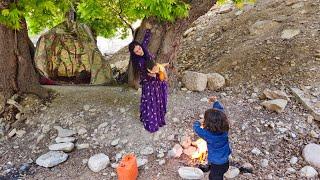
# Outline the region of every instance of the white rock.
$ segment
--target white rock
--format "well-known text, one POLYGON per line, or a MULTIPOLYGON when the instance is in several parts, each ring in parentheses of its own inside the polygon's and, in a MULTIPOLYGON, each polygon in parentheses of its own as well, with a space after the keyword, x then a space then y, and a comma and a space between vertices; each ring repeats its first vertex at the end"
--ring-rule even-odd
POLYGON ((94 172, 98 172, 106 168, 110 163, 109 157, 106 155, 102 153, 98 154, 97 154, 89 158, 88 163, 88 167, 94 172))
POLYGON ((251 152, 256 155, 260 155, 261 153, 261 152, 258 148, 254 148, 254 150, 253 148, 251 152))
POLYGON ((232 166, 230 166, 228 171, 224 174, 224 177, 228 179, 232 179, 238 176, 240 172, 241 171, 237 168, 232 166))
POLYGON ((175 123, 179 122, 179 119, 177 118, 172 118, 173 122, 175 123))
POLYGON ((305 160, 306 161, 313 166, 318 167, 316 168, 320 168, 320 145, 312 143, 311 143, 307 145, 306 145, 303 150, 302 154, 305 160))
POLYGON ((192 31, 196 30, 196 27, 191 27, 193 28, 190 28, 183 33, 183 37, 187 37, 189 33, 190 34, 192 31))
POLYGON ((199 101, 204 102, 208 102, 208 98, 204 97, 206 98, 203 98, 199 101))
POLYGON ((103 123, 98 126, 98 130, 99 130, 106 127, 106 125, 107 127, 109 123, 107 122, 105 122, 103 123))
POLYGON ((58 137, 55 139, 56 143, 63 143, 74 142, 75 140, 75 138, 73 137, 66 137, 60 138, 62 137, 58 137))
POLYGON ((157 158, 163 158, 165 156, 163 152, 159 152, 157 155, 157 158))
POLYGON ((218 90, 224 86, 225 84, 225 78, 221 75, 217 73, 209 73, 211 74, 207 74, 208 82, 208 89, 210 90, 214 90, 212 91, 218 90))
POLYGON ((300 175, 307 178, 313 178, 317 176, 318 174, 318 173, 313 167, 309 166, 307 166, 303 167, 300 171, 300 175))
POLYGON ((191 136, 182 136, 179 141, 180 145, 184 148, 187 148, 191 145, 192 141, 190 137, 191 136))
POLYGON ((142 149, 140 152, 141 155, 150 155, 154 153, 154 149, 152 147, 148 146, 148 147, 142 149))
POLYGON ((282 30, 281 38, 284 39, 290 39, 299 34, 300 34, 301 30, 299 29, 287 29, 283 31, 282 30))
POLYGON ((183 149, 180 144, 175 144, 173 148, 170 150, 168 152, 167 156, 170 157, 179 158, 183 152, 183 149))
POLYGON ((266 159, 262 159, 260 162, 261 167, 266 168, 268 165, 268 160, 266 159))
POLYGON ((15 127, 13 130, 11 130, 8 134, 9 139, 10 138, 16 135, 17 131, 15 127))
POLYGON ((86 143, 87 144, 76 144, 76 148, 79 150, 84 149, 86 149, 90 147, 90 145, 86 143))
POLYGON ((144 158, 142 158, 138 157, 137 160, 137 166, 139 167, 143 166, 148 163, 148 159, 144 158))
POLYGON ((176 135, 172 134, 168 136, 167 139, 167 140, 172 141, 175 139, 175 136, 176 135))
POLYGON ((37 158, 36 163, 37 164, 40 166, 45 167, 53 167, 67 160, 68 156, 66 153, 59 151, 49 151, 48 153, 44 154, 37 158))
POLYGON ((64 129, 62 127, 58 126, 54 126, 54 127, 58 132, 58 137, 69 137, 75 135, 76 133, 74 130, 64 129))
POLYGON ((275 112, 279 113, 283 112, 286 106, 288 101, 287 100, 279 99, 274 99, 276 100, 271 100, 262 102, 261 105, 265 107, 267 109, 271 111, 275 111, 275 112))
POLYGON ((294 165, 295 164, 298 162, 298 158, 294 156, 293 156, 290 161, 290 164, 294 165))
POLYGON ((286 169, 286 173, 291 174, 295 173, 296 171, 294 168, 290 167, 286 169))
POLYGON ((120 138, 116 138, 118 139, 113 140, 111 143, 112 146, 117 146, 120 140, 120 138))
POLYGON ((279 28, 280 26, 280 24, 274 21, 270 20, 264 20, 262 21, 258 21, 256 22, 249 28, 250 34, 255 35, 265 34, 271 31, 279 28))
POLYGON ((23 137, 26 133, 26 131, 22 130, 18 130, 16 133, 16 134, 19 138, 23 137))
POLYGON ((319 138, 319 134, 317 133, 313 130, 310 131, 310 136, 314 138, 319 138))
POLYGON ((79 136, 80 135, 83 135, 87 133, 87 130, 84 128, 80 128, 78 131, 79 136))
POLYGON ((204 177, 204 173, 198 168, 190 167, 180 167, 178 170, 178 172, 181 178, 190 180, 193 179, 191 180, 198 179, 202 179, 204 177))
POLYGON ((188 89, 192 91, 204 91, 206 89, 207 83, 207 76, 206 74, 190 71, 185 71, 183 77, 182 81, 187 89, 188 89))
POLYGON ((277 90, 264 89, 263 94, 266 98, 273 100, 276 99, 280 99, 289 100, 289 97, 285 92, 277 90))
POLYGON ((90 109, 90 106, 88 105, 84 105, 83 108, 86 112, 87 111, 90 109))
POLYGON ((165 159, 163 159, 159 161, 159 165, 164 165, 166 163, 165 159))
POLYGON ((113 163, 112 162, 111 167, 115 169, 117 168, 119 164, 115 163, 113 163))
POLYGON ((72 143, 60 143, 56 144, 53 144, 49 146, 49 150, 54 151, 58 151, 71 152, 74 148, 74 144, 72 143))

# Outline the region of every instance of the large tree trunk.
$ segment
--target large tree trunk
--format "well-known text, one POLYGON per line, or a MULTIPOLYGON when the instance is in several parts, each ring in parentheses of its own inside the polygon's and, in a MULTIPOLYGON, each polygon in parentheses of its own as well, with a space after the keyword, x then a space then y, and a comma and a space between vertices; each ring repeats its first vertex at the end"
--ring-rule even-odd
POLYGON ((0 25, 0 70, 1 74, 0 79, 0 96, 0 100, 2 104, 15 93, 30 93, 35 94, 43 98, 48 97, 48 91, 40 86, 37 75, 34 68, 32 61, 32 54, 33 50, 30 44, 30 40, 28 36, 27 30, 27 26, 25 20, 22 20, 21 24, 22 26, 21 30, 17 31, 11 29, 1 24, 0 25))
MULTIPOLYGON (((135 40, 141 42, 144 35, 145 29, 145 24, 149 22, 152 26, 151 30, 153 34, 151 40, 149 44, 149 48, 150 52, 156 56, 156 62, 170 62, 171 66, 169 70, 169 84, 171 88, 177 86, 177 80, 178 76, 177 73, 177 69, 175 69, 175 63, 177 51, 179 48, 183 32, 187 30, 192 22, 209 11, 212 6, 216 3, 216 0, 189 0, 191 7, 188 18, 180 19, 173 23, 165 22, 160 22, 152 18, 144 19, 140 27, 136 33, 135 40)), ((134 79, 132 72, 132 66, 130 62, 128 70, 128 83, 134 87, 138 87, 138 79, 134 79)))

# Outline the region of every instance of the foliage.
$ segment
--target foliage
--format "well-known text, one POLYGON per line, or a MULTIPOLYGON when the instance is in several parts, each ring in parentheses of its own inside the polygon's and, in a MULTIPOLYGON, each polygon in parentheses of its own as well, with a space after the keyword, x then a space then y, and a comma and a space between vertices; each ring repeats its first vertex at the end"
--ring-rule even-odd
POLYGON ((189 6, 180 0, 19 0, 15 3, 12 3, 5 9, 0 10, 0 23, 5 25, 14 29, 20 29, 20 20, 24 17, 27 21, 29 31, 33 34, 38 33, 47 28, 51 28, 65 20, 65 15, 70 9, 74 8, 76 12, 79 21, 90 26, 97 35, 108 37, 112 36, 120 29, 125 33, 132 23, 138 20, 146 17, 155 16, 160 20, 169 21, 173 21, 177 18, 186 17, 188 13, 189 6))
MULTIPOLYGON (((164 21, 174 21, 175 19, 188 16, 189 5, 180 0, 17 0, 16 3, 10 3, 7 9, 0 10, 0 23, 5 25, 14 29, 19 29, 21 19, 24 18, 27 20, 29 32, 35 34, 40 32, 49 27, 49 29, 65 20, 65 14, 71 9, 75 10, 79 21, 90 26, 96 34, 106 37, 114 36, 118 30, 122 30, 122 34, 125 35, 128 33, 127 29, 131 28, 131 24, 139 19, 152 16, 164 21)), ((245 3, 256 1, 254 0, 232 0, 234 2, 240 7, 245 3)), ((231 0, 219 0, 218 0, 218 3, 225 3, 231 0)))

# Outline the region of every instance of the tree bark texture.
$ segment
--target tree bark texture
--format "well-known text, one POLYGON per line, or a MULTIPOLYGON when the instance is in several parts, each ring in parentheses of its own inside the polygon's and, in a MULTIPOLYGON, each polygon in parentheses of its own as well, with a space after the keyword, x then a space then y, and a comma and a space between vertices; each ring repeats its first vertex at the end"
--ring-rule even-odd
MULTIPOLYGON (((140 43, 144 35, 145 29, 145 24, 149 22, 152 26, 151 33, 152 31, 152 37, 148 47, 150 52, 155 55, 156 59, 155 60, 160 63, 169 62, 171 65, 168 72, 169 78, 169 83, 170 87, 177 87, 178 73, 176 68, 175 70, 175 64, 177 52, 181 43, 181 39, 183 34, 195 20, 209 11, 212 6, 216 3, 216 0, 188 0, 191 7, 189 11, 189 15, 187 18, 179 19, 172 23, 168 22, 160 22, 154 18, 144 19, 142 23, 140 28, 137 30, 135 38, 140 43)), ((134 87, 138 87, 138 79, 134 79, 132 72, 132 66, 130 62, 128 69, 128 84, 134 87)))
POLYGON ((48 97, 48 91, 40 86, 37 75, 32 62, 32 53, 33 51, 27 31, 27 26, 25 20, 21 20, 22 29, 18 30, 13 30, 1 24, 0 25, 0 70, 1 74, 0 79, 0 93, 2 104, 15 93, 30 93, 35 94, 42 98, 48 97))

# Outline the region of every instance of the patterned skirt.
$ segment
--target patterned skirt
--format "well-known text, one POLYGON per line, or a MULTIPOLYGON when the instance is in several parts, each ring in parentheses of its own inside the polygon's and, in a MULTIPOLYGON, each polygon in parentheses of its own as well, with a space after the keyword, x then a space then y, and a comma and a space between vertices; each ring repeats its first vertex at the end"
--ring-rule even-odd
POLYGON ((165 121, 165 115, 167 111, 166 106, 167 108, 167 100, 168 86, 166 81, 154 80, 152 81, 144 81, 142 84, 141 105, 140 103, 140 119, 143 123, 145 129, 152 133, 158 131, 160 126, 161 127, 166 124, 165 121))

